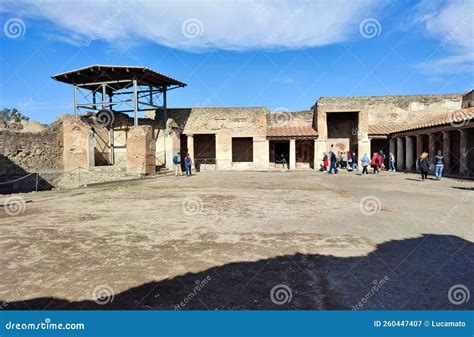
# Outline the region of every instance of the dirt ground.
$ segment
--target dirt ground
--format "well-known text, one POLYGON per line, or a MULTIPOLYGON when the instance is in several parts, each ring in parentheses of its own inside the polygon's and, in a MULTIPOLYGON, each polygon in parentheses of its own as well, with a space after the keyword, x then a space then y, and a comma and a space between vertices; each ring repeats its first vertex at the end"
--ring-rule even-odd
MULTIPOLYGON (((223 172, 201 173, 191 177, 167 176, 64 191, 52 191, 17 195, 25 201, 24 213, 13 216, 0 207, 0 265, 2 272, 0 283, 0 306, 5 309, 362 309, 474 309, 474 301, 453 296, 474 290, 474 237, 473 232, 474 182, 451 179, 420 181, 418 175, 397 173, 363 176, 344 172, 335 177, 317 172, 296 171, 292 172, 223 172)), ((6 196, 0 197, 0 205, 4 204, 6 196)))

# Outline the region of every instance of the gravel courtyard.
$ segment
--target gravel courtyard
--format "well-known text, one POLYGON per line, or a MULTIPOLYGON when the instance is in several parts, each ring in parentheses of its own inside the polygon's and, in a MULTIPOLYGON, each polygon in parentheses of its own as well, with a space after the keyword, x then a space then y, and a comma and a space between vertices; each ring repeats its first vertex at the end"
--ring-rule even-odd
MULTIPOLYGON (((167 176, 63 191, 52 191, 17 195, 25 201, 24 213, 13 216, 6 213, 7 206, 0 207, 0 264, 2 271, 0 283, 0 307, 8 309, 326 309, 474 309, 474 301, 465 297, 474 290, 474 182, 451 179, 420 181, 418 175, 397 173, 363 176, 344 172, 336 176, 306 171, 288 172, 223 172, 199 173, 192 177, 167 176)), ((6 196, 0 196, 0 205, 4 204, 6 196)))

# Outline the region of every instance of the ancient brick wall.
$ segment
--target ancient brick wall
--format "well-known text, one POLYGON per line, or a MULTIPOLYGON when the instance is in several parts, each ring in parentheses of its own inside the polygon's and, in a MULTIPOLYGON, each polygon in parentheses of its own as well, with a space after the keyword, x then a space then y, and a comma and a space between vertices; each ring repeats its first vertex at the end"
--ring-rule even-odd
POLYGON ((400 123, 413 122, 435 115, 461 108, 462 94, 444 94, 442 95, 416 95, 394 96, 372 96, 350 97, 323 97, 319 99, 316 105, 318 114, 326 112, 361 111, 368 113, 368 124, 389 123, 400 123))
POLYGON ((63 169, 62 150, 62 123, 58 121, 50 125, 42 127, 33 132, 29 131, 31 128, 7 127, 0 128, 0 176, 6 176, 20 173, 26 171, 51 171, 63 169))

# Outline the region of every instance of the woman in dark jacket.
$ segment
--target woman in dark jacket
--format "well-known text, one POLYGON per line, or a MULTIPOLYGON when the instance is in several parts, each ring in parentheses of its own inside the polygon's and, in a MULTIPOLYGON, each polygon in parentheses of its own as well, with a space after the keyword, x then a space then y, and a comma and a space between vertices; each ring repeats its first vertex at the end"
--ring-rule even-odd
POLYGON ((429 153, 423 152, 420 157, 418 161, 419 168, 421 172, 422 180, 423 182, 427 177, 429 169, 428 154, 429 153))

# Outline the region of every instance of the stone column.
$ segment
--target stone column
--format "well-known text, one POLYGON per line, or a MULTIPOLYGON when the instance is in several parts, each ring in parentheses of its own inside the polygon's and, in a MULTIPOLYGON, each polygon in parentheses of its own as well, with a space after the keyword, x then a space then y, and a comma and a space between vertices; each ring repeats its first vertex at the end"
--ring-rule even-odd
POLYGON ((416 168, 418 171, 419 167, 418 162, 418 158, 421 154, 423 150, 423 140, 422 135, 416 135, 416 154, 415 158, 416 168))
POLYGON ((295 139, 290 139, 289 152, 289 169, 292 170, 296 168, 296 144, 295 139))
POLYGON ((268 139, 267 138, 265 146, 266 150, 266 155, 265 166, 267 170, 269 169, 270 165, 270 143, 268 139))
POLYGON ((165 141, 166 147, 166 167, 171 170, 173 169, 173 161, 172 159, 174 155, 180 151, 180 135, 177 131, 173 130, 171 130, 168 134, 165 141))
POLYGON ((216 164, 217 170, 223 170, 232 169, 232 138, 229 134, 223 133, 216 133, 216 164))
POLYGON ((319 168, 319 164, 323 156, 324 152, 327 152, 327 139, 328 135, 327 126, 327 113, 322 111, 318 111, 315 107, 314 111, 316 118, 316 126, 318 133, 318 137, 315 141, 314 152, 314 158, 315 164, 315 168, 319 168))
POLYGON ((460 134, 460 152, 459 170, 461 175, 467 175, 468 173, 467 158, 468 151, 467 144, 467 130, 465 129, 461 129, 459 130, 460 134))
POLYGON ((134 174, 148 175, 152 175, 156 174, 155 156, 154 149, 152 145, 153 137, 153 128, 149 125, 142 125, 130 127, 127 138, 127 153, 126 157, 127 165, 127 172, 134 174))
POLYGON ((444 167, 444 173, 449 173, 451 168, 451 153, 450 148, 451 150, 451 143, 450 132, 448 131, 444 131, 443 133, 442 131, 443 137, 443 147, 444 167))
POLYGON ((269 141, 263 136, 253 137, 253 169, 260 169, 267 170, 269 166, 269 141))
MULTIPOLYGON (((193 170, 194 168, 194 163, 195 159, 194 154, 194 139, 193 134, 189 134, 188 136, 187 134, 187 151, 189 154, 192 160, 193 164, 192 165, 193 170)), ((184 156, 183 159, 184 161, 184 156)), ((184 155, 185 157, 185 154, 184 155)))
POLYGON ((390 138, 389 145, 389 153, 391 153, 395 155, 396 157, 396 140, 397 139, 393 138, 391 140, 390 138))
POLYGON ((396 165, 397 171, 403 171, 405 168, 405 154, 403 140, 400 136, 396 138, 397 142, 397 150, 396 165))
POLYGON ((322 160, 323 155, 322 153, 319 158, 318 155, 319 157, 319 152, 317 148, 318 144, 318 140, 316 139, 314 139, 314 150, 313 148, 314 154, 314 170, 319 170, 321 164, 321 160, 322 160))
POLYGON ((413 138, 410 136, 405 136, 406 146, 405 156, 406 170, 408 171, 412 171, 413 169, 414 164, 413 155, 414 157, 413 150, 413 138))
POLYGON ((435 138, 435 134, 434 133, 430 133, 429 136, 429 153, 428 151, 429 156, 429 160, 432 172, 434 169, 434 160, 436 148, 435 138))
POLYGON ((371 142, 368 136, 368 112, 364 111, 359 111, 358 118, 359 118, 358 125, 357 136, 358 134, 358 156, 360 160, 366 152, 370 159, 371 157, 371 142))

